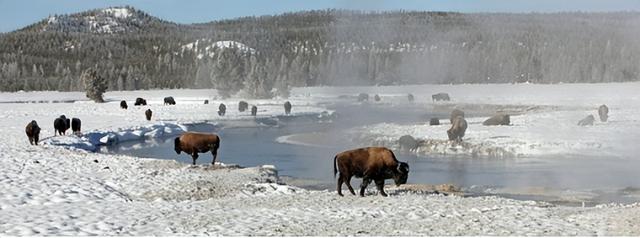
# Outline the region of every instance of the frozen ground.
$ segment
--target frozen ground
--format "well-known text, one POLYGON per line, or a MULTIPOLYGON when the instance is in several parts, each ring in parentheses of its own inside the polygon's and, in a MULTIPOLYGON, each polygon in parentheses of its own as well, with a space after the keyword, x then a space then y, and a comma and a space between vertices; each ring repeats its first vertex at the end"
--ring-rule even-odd
MULTIPOLYGON (((172 161, 92 153, 82 150, 51 145, 30 146, 24 133, 24 127, 31 120, 36 119, 42 128, 41 138, 53 135, 52 120, 62 114, 83 119, 84 134, 129 132, 142 137, 161 127, 175 133, 185 123, 208 121, 229 125, 242 121, 254 121, 250 116, 236 113, 237 99, 228 101, 228 120, 220 119, 216 113, 219 100, 213 98, 214 93, 204 90, 167 90, 163 91, 109 93, 105 96, 109 103, 97 104, 85 102, 81 93, 0 93, 0 102, 45 101, 54 103, 0 103, 2 113, 0 122, 5 138, 0 144, 0 233, 6 235, 320 235, 631 235, 640 235, 640 205, 602 205, 588 208, 555 206, 545 203, 514 200, 496 197, 468 198, 433 194, 399 188, 391 191, 392 196, 385 198, 376 195, 373 189, 365 199, 353 196, 338 197, 335 192, 306 190, 277 183, 277 172, 270 166, 243 168, 231 165, 201 166, 194 167, 172 161), (137 108, 132 106, 132 100, 138 96, 146 97, 151 106, 137 108), (173 95, 179 105, 161 106, 162 97, 173 95), (147 108, 154 110, 154 118, 151 123, 144 120, 143 111, 147 108), (130 102, 130 110, 118 109, 118 101, 123 98, 130 102), (208 97, 212 104, 202 106, 201 101, 208 97), (74 103, 58 103, 54 101, 78 101, 74 103)), ((486 86, 457 86, 381 87, 340 89, 318 88, 296 89, 292 100, 295 113, 317 113, 325 110, 322 105, 342 94, 354 95, 361 91, 378 92, 383 96, 383 103, 401 103, 404 90, 413 89, 419 103, 424 103, 433 90, 449 92, 457 103, 474 102, 474 97, 461 93, 486 86)), ((257 105, 266 118, 282 113, 282 100, 248 101, 257 105)), ((619 88, 621 92, 638 84, 613 84, 607 85, 578 85, 586 90, 592 87, 619 88)), ((609 97, 612 120, 626 107, 609 97)), ((537 104, 537 98, 508 104, 537 104)), ((501 99, 487 99, 486 103, 502 104, 501 99)), ((595 101, 578 105, 592 107, 595 101)), ((568 85, 555 85, 564 89, 568 85)), ((59 140, 44 139, 51 142, 59 140)))

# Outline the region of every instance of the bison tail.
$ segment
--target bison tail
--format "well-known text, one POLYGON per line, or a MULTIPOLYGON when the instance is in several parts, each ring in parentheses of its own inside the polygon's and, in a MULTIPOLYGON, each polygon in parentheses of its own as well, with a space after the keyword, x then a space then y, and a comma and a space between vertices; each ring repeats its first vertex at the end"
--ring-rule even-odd
POLYGON ((335 178, 338 171, 337 170, 336 164, 337 160, 337 154, 334 158, 333 169, 334 167, 334 178, 335 178))

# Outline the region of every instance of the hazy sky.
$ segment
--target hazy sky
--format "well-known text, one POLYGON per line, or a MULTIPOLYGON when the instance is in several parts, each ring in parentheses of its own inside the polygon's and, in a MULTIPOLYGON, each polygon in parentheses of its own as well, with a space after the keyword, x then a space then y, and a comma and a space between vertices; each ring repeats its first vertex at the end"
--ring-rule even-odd
POLYGON ((228 1, 216 0, 139 0, 135 1, 113 0, 109 1, 87 0, 0 0, 0 33, 18 29, 54 14, 72 13, 101 7, 129 5, 142 10, 154 16, 180 23, 194 23, 245 16, 275 14, 292 11, 333 8, 346 9, 373 10, 427 10, 469 12, 547 12, 570 11, 640 11, 640 0, 445 0, 324 0, 232 0, 228 1))

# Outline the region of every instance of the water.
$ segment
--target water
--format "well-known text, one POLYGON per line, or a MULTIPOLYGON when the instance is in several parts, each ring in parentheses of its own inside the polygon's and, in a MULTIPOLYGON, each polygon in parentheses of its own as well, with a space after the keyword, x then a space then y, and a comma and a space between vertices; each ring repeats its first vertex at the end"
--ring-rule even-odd
MULTIPOLYGON (((188 130, 204 132, 214 132, 221 136, 221 146, 217 161, 244 166, 256 166, 270 164, 277 166, 280 175, 316 181, 316 187, 333 189, 335 185, 333 174, 333 158, 336 153, 358 146, 346 138, 342 132, 351 127, 384 122, 407 123, 424 122, 433 116, 444 118, 448 115, 429 115, 424 109, 413 106, 398 107, 372 106, 335 106, 338 116, 330 123, 322 123, 311 117, 304 118, 280 117, 281 126, 277 127, 219 129, 207 124, 192 125, 188 130), (322 132, 313 146, 294 145, 278 143, 275 139, 285 135, 322 132)), ((420 157, 396 153, 399 160, 408 162, 411 167, 409 183, 443 184, 448 183, 464 187, 474 187, 541 188, 561 190, 587 190, 631 187, 636 188, 640 187, 640 180, 637 176, 640 165, 640 160, 613 158, 593 158, 581 156, 573 156, 502 159, 484 159, 457 157, 420 157)), ((191 163, 191 157, 185 154, 177 155, 173 149, 173 137, 142 142, 136 141, 123 143, 102 149, 107 152, 136 156, 178 160, 185 163, 191 163)), ((211 163, 212 155, 208 153, 200 156, 196 163, 205 164, 211 163)), ((606 199, 618 201, 624 200, 619 197, 606 199)))

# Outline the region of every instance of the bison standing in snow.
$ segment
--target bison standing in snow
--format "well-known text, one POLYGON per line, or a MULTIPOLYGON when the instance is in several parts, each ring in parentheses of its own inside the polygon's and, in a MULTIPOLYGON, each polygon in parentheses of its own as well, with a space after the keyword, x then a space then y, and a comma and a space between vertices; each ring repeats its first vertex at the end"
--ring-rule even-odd
POLYGON ((351 177, 363 178, 360 190, 360 196, 364 196, 365 189, 371 181, 374 181, 379 191, 382 196, 388 196, 384 191, 384 179, 393 179, 396 185, 406 184, 410 167, 407 163, 398 161, 392 151, 383 147, 366 147, 342 152, 337 154, 334 158, 334 177, 339 171, 340 173, 337 184, 338 195, 343 196, 341 189, 343 183, 346 183, 350 192, 355 196, 355 192, 350 183, 351 177))
POLYGON ((381 97, 377 94, 375 95, 374 96, 374 100, 377 102, 381 101, 381 97))
POLYGON ((243 112, 248 109, 248 103, 245 101, 240 101, 238 105, 238 108, 239 112, 243 112))
POLYGON ((408 100, 409 102, 413 102, 414 100, 414 95, 410 94, 408 94, 408 100))
POLYGON ((128 106, 126 101, 124 100, 123 99, 120 103, 120 108, 122 109, 126 109, 124 110, 128 109, 128 106))
POLYGON ((432 100, 435 101, 450 101, 450 98, 448 94, 446 93, 439 93, 432 95, 432 100))
POLYGON ((221 103, 219 106, 218 115, 220 116, 224 116, 226 112, 226 108, 225 104, 221 103))
POLYGON ((251 111, 251 115, 254 116, 258 115, 257 114, 257 106, 253 105, 252 106, 251 111))
POLYGON ((292 112, 291 111, 292 106, 290 102, 288 101, 287 100, 284 104, 285 114, 288 115, 292 112))
POLYGON ((150 121, 152 116, 152 112, 151 109, 147 109, 145 112, 145 116, 148 121, 150 121))
POLYGON ((581 126, 588 126, 593 125, 594 121, 595 121, 595 117, 592 115, 588 115, 588 116, 578 122, 578 125, 581 126))
POLYGON ((38 145, 40 130, 40 128, 35 120, 32 120, 31 122, 27 124, 25 131, 27 136, 28 136, 30 144, 33 145, 38 145))
POLYGON ((134 105, 135 106, 146 106, 147 104, 146 100, 142 98, 136 98, 134 105))
POLYGON ((440 122, 438 118, 431 118, 429 122, 429 125, 433 126, 434 125, 440 125, 440 122))
POLYGON ((488 126, 507 125, 511 124, 510 123, 510 116, 507 114, 498 114, 491 117, 483 122, 483 125, 488 126))
POLYGON ((176 103, 173 97, 169 96, 170 97, 165 97, 163 101, 164 101, 164 105, 176 105, 176 103))
POLYGON ((67 119, 66 116, 62 115, 60 117, 55 119, 54 122, 54 135, 58 134, 59 135, 66 135, 66 129, 67 131, 70 127, 70 119, 67 119))
POLYGON ((204 104, 209 104, 209 100, 204 100, 204 104))
POLYGON ((360 93, 358 96, 358 102, 368 101, 369 97, 370 96, 366 93, 360 93))
POLYGON ((603 104, 598 109, 599 119, 600 117, 601 122, 606 122, 608 119, 608 114, 609 110, 607 106, 603 104))
POLYGON ((453 121, 451 128, 447 131, 448 136, 449 140, 455 141, 457 142, 461 141, 465 134, 467 127, 467 121, 461 116, 457 116, 453 121))
POLYGON ((184 152, 192 156, 193 162, 192 164, 195 165, 198 157, 198 153, 203 153, 211 151, 213 158, 211 165, 215 164, 217 156, 217 151, 220 145, 220 139, 217 135, 204 133, 187 132, 174 139, 174 148, 177 154, 184 152))
POLYGON ((77 135, 80 135, 81 133, 81 120, 78 118, 72 118, 71 123, 72 132, 77 135))

